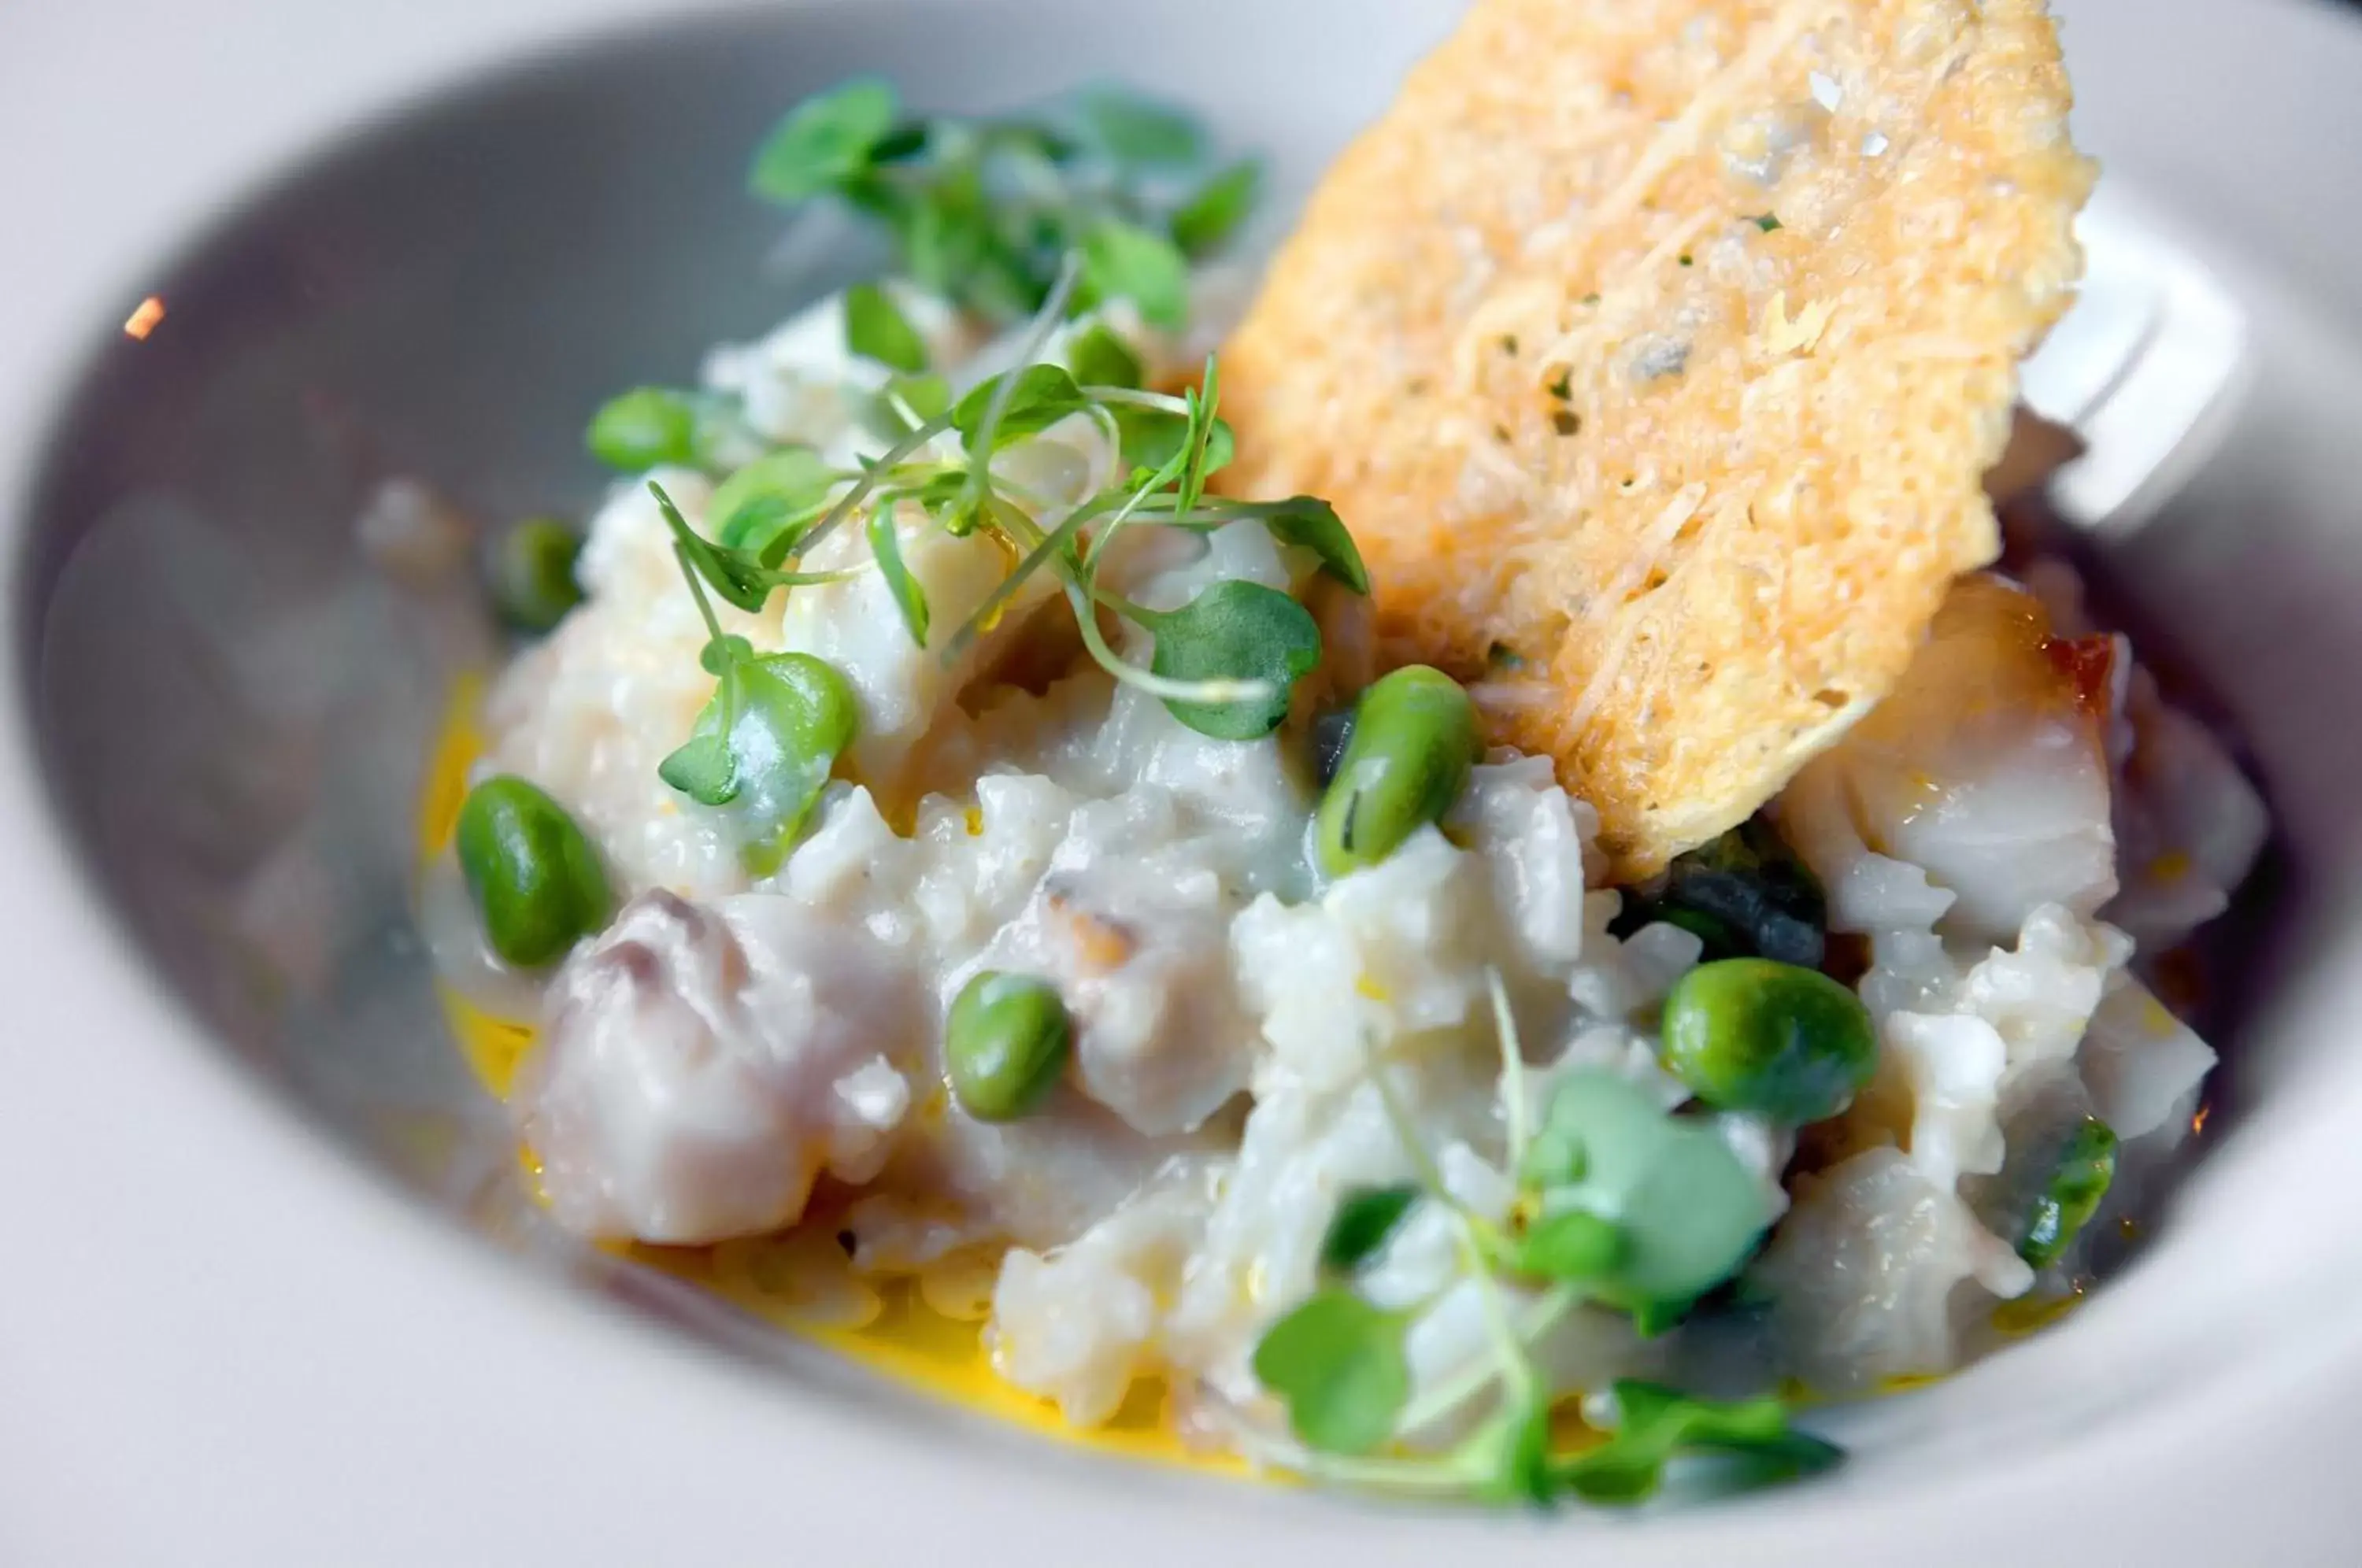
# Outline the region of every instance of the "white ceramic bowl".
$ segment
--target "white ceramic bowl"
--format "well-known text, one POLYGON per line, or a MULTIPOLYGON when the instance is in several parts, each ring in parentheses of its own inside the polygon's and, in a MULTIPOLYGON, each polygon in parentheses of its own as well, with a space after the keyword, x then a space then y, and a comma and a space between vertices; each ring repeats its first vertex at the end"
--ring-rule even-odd
POLYGON ((563 498, 583 401, 784 311, 762 290, 760 216, 731 194, 751 132, 800 91, 867 66, 938 102, 1019 98, 1086 75, 1125 74, 1196 100, 1242 140, 1275 149, 1297 187, 1451 15, 1450 0, 803 4, 513 63, 585 28, 668 9, 650 1, 259 0, 209 17, 167 0, 94 0, 0 15, 0 181, 16 224, 0 274, 0 482, 9 497, 11 722, 0 734, 0 990, 10 1073, 0 1097, 0 1167, 13 1265, 0 1298, 0 1562, 37 1563, 880 1562, 2352 1562, 2362 1502, 2345 1479, 2361 1393, 2360 1055, 2362 811, 2362 25, 2298 0, 2071 0, 2064 5, 2083 139, 2211 271, 2247 317, 2254 371, 2213 453, 2169 505, 2103 544, 2109 578, 2140 624, 2196 671, 2255 750, 2290 850, 2268 935, 2245 975, 2216 1136, 2135 1264, 2066 1323, 1941 1386, 1845 1416, 1857 1462, 1822 1484, 1684 1514, 1552 1520, 1420 1515, 1131 1468, 1020 1439, 700 1317, 573 1255, 502 1256, 506 1216, 471 1175, 491 1130, 469 1118, 414 962, 383 938, 417 753, 453 642, 364 594, 336 610, 374 667, 312 657, 290 613, 348 586, 343 533, 354 487, 389 468, 424 470, 495 512, 563 498), (243 986, 217 936, 241 911, 280 940, 293 992, 243 986), (251 891, 264 856, 309 834, 287 889, 251 891), (116 326, 151 292, 166 314, 144 341, 116 326), (222 203, 306 164, 314 170, 222 220, 222 203), (495 67, 508 72, 420 106, 418 91, 495 67), (323 154, 330 137, 399 112, 369 139, 323 154))

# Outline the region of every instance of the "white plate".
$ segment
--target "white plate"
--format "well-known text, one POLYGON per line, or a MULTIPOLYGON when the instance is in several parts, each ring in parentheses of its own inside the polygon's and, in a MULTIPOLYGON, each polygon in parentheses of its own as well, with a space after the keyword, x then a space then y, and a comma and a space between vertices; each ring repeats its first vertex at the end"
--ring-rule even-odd
MULTIPOLYGON (((0 1092, 0 1169, 12 1263, 0 1295, 0 1562, 35 1563, 1205 1562, 2352 1562, 2362 1504, 2344 1457, 2362 1433, 2362 1234, 2349 1195, 2362 1186, 2362 1058, 2347 1048, 2362 989, 2353 917, 2362 857, 2352 780, 2362 773, 2362 27, 2296 0, 2087 0, 2066 6, 2083 139, 2155 205, 2245 315, 2255 380, 2187 491, 2123 543, 2125 582, 2139 607, 2173 625, 2255 743, 2301 863, 2302 939, 2244 1046, 2246 1108, 2139 1264, 2063 1327, 1941 1388, 1880 1408, 1860 1461, 1827 1485, 1646 1522, 1390 1514, 1099 1463, 814 1386, 804 1394, 634 1320, 568 1300, 378 1185, 209 1052, 112 930, 54 835, 22 724, 0 735, 0 986, 8 1070, 0 1092)), ((616 17, 664 9, 632 0, 249 0, 232 10, 158 0, 92 0, 0 12, 0 190, 12 221, 0 265, 0 493, 17 499, 74 359, 138 302, 140 274, 227 196, 340 127, 454 72, 616 17)), ((1307 61, 1306 94, 1368 95, 1451 7, 1347 0, 1197 0, 1205 43, 1195 57, 1143 62, 1182 83, 1220 72, 1223 50, 1284 47, 1307 61)))

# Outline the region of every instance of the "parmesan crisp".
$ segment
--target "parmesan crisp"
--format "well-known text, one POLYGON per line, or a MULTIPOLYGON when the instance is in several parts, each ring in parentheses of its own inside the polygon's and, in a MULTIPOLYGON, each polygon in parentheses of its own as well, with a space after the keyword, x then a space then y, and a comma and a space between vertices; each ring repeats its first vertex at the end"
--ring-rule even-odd
POLYGON ((2038 0, 1480 0, 1459 30, 1411 75, 1395 105, 1332 168, 1222 359, 1224 407, 1242 446, 1226 484, 1242 494, 1319 493, 1335 502, 1369 558, 1389 645, 1469 680, 1499 741, 1554 756, 1563 782, 1597 806, 1617 872, 1634 877, 1744 819, 1893 687, 1957 576, 1995 557, 1999 533, 1980 480, 2004 449, 2019 361, 2067 305, 2081 261, 2070 227, 2093 176, 2066 136, 2070 94, 2051 19, 2038 0))

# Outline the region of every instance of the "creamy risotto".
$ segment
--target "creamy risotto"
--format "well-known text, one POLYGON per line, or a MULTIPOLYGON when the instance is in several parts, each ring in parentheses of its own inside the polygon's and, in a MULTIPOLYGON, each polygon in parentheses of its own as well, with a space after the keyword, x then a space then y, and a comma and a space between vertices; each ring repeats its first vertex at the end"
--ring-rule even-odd
POLYGON ((1835 1457, 1788 1423, 1795 1393, 1853 1394, 1953 1369, 2005 1322, 2081 1293, 2139 1184, 2184 1137, 2213 1053, 2153 994, 2147 966, 2224 907, 2265 834, 2258 801, 2205 730, 2170 707, 2055 562, 1959 581, 1899 687, 1749 822, 1637 887, 1608 886, 1594 812, 1540 758, 1482 742, 1485 673, 1462 683, 1379 646, 1360 554, 1326 505, 1210 495, 1228 446, 1210 349, 1243 288, 1212 256, 1245 203, 1251 174, 1174 175, 1121 139, 1184 130, 1160 110, 1102 99, 1067 145, 1023 122, 922 122, 926 150, 884 147, 908 123, 882 87, 856 83, 790 118, 757 173, 791 198, 860 166, 933 201, 970 159, 1130 181, 1034 254, 932 266, 909 235, 894 276, 823 298, 757 341, 714 349, 697 390, 641 389, 600 414, 592 448, 624 473, 579 545, 543 524, 506 540, 495 587, 515 622, 549 628, 489 689, 469 799, 427 872, 422 917, 448 985, 473 1008, 531 1032, 507 1100, 552 1222, 595 1242, 762 1253, 838 1323, 863 1321, 893 1280, 982 1330, 992 1374, 1087 1430, 1152 1382, 1186 1447, 1349 1482, 1483 1496, 1633 1497, 1683 1454, 1793 1474, 1835 1457))

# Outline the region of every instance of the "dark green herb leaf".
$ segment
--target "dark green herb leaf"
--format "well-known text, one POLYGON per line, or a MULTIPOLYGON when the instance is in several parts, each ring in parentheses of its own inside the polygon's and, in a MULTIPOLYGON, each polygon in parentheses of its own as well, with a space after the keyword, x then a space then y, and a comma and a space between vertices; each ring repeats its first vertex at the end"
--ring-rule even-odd
POLYGON ((1181 608, 1159 616, 1154 624, 1153 673, 1177 680, 1201 681, 1223 679, 1263 681, 1270 686, 1269 695, 1255 700, 1214 703, 1167 701, 1167 709, 1187 726, 1218 739, 1250 740, 1271 733, 1287 714, 1294 682, 1318 666, 1321 646, 1319 627, 1308 611, 1286 594, 1251 581, 1228 580, 1214 584, 1181 608))
MULTIPOLYGON (((1066 370, 1054 365, 1034 364, 1014 373, 1015 379, 991 435, 990 449, 996 452, 1018 440, 1035 435, 1089 404, 1066 370)), ((962 398, 954 412, 954 423, 972 458, 977 455, 996 392, 1008 376, 986 380, 962 398)))
POLYGON ((1767 213, 1750 219, 1761 232, 1768 233, 1776 232, 1783 226, 1780 219, 1774 214, 1767 213))
POLYGON ((1557 1485, 1551 1467, 1551 1433, 1549 1403, 1535 1390, 1520 1397, 1505 1389, 1504 1408, 1470 1440, 1470 1448, 1476 1455, 1474 1491, 1481 1500, 1547 1507, 1556 1496, 1557 1485))
POLYGON ((1685 1299, 1677 1301, 1648 1302, 1636 1305, 1630 1312, 1636 1332, 1643 1339, 1655 1339, 1672 1331, 1684 1321, 1696 1305, 1694 1300, 1685 1299))
POLYGON ((1095 225, 1084 237, 1082 248, 1085 303, 1120 298, 1131 299, 1147 323, 1175 332, 1187 325, 1188 311, 1188 269, 1187 260, 1172 240, 1130 223, 1109 217, 1095 225))
POLYGON ((895 370, 914 374, 928 369, 928 352, 923 339, 889 293, 875 283, 860 282, 848 287, 844 295, 846 348, 850 353, 879 362, 895 370))
POLYGON ((1287 1405, 1292 1430, 1306 1445, 1319 1452, 1350 1455, 1366 1452, 1388 1440, 1408 1393, 1409 1376, 1403 1351, 1404 1322, 1349 1292, 1330 1288, 1317 1293, 1274 1325, 1257 1345, 1253 1363, 1257 1379, 1287 1405))
POLYGON ((1218 248, 1234 233, 1253 209, 1260 194, 1263 172, 1259 160, 1248 160, 1231 165, 1208 180, 1173 213, 1168 225, 1175 243, 1186 256, 1198 260, 1218 248))
POLYGON ((1320 1252, 1320 1267, 1332 1273, 1350 1273, 1384 1246, 1421 1195, 1415 1184, 1378 1188, 1363 1188, 1346 1195, 1326 1231, 1320 1252))
POLYGON ((867 537, 878 566, 907 628, 919 647, 926 647, 929 625, 929 606, 922 586, 909 570, 901 557, 893 505, 880 504, 873 506, 866 526, 867 537))
POLYGON ((604 465, 626 472, 638 472, 667 464, 689 465, 697 459, 698 409, 690 395, 666 388, 643 386, 618 395, 598 409, 587 430, 586 442, 592 455, 604 465))
POLYGON ((1297 496, 1263 513, 1267 528, 1279 542, 1307 548, 1317 554, 1324 569, 1357 594, 1368 595, 1371 586, 1366 568, 1351 536, 1329 502, 1309 496, 1297 496))
POLYGON ((1198 119, 1185 111, 1131 94, 1110 90, 1099 90, 1084 94, 1077 108, 1091 142, 1118 162, 1148 166, 1185 165, 1196 160, 1202 153, 1204 138, 1198 119))
POLYGON ((933 138, 933 128, 927 121, 920 119, 904 119, 869 148, 868 161, 873 165, 891 164, 910 160, 926 150, 933 138))
POLYGON ((1628 891, 1610 931, 1624 937, 1653 921, 1668 921, 1693 931, 1705 940, 1705 961, 1738 956, 1761 956, 1811 969, 1819 966, 1825 951, 1826 901, 1820 884, 1766 820, 1760 816, 1674 859, 1661 879, 1628 891))
POLYGON ((1074 338, 1065 354, 1075 380, 1083 386, 1135 389, 1142 385, 1143 374, 1141 360, 1125 341, 1101 322, 1093 322, 1074 338))
POLYGON ((861 78, 804 101, 778 124, 758 150, 749 179, 754 193, 776 202, 796 202, 838 188, 867 170, 876 150, 897 127, 900 103, 892 87, 882 81, 861 78))
POLYGON ((1684 1451, 1711 1450, 1751 1456, 1792 1474, 1827 1467, 1842 1457, 1838 1448, 1788 1429, 1786 1407, 1775 1397, 1724 1403, 1692 1398, 1672 1388, 1635 1380, 1620 1380, 1613 1386, 1619 1414, 1615 1432, 1606 1442, 1553 1466, 1556 1483, 1591 1501, 1620 1503, 1641 1500, 1658 1489, 1667 1463, 1684 1451))

